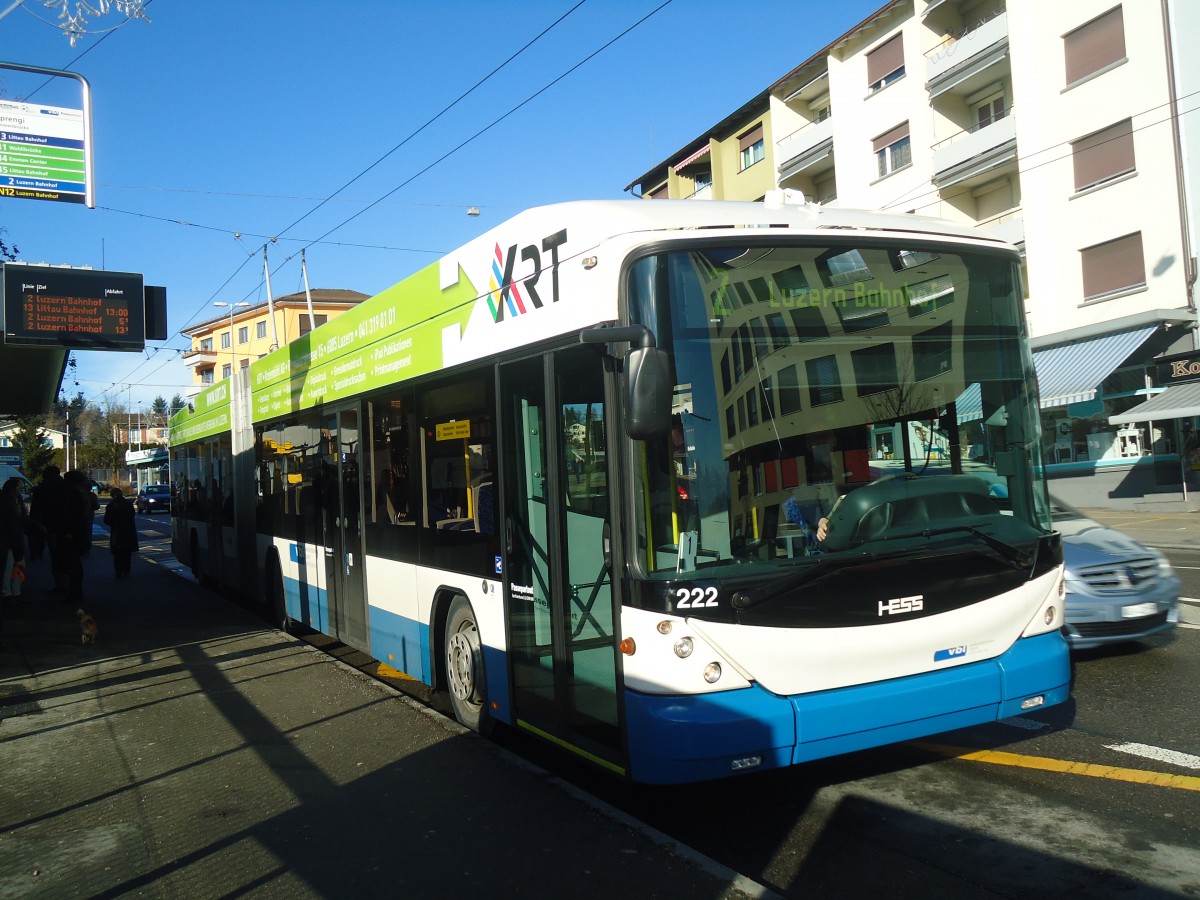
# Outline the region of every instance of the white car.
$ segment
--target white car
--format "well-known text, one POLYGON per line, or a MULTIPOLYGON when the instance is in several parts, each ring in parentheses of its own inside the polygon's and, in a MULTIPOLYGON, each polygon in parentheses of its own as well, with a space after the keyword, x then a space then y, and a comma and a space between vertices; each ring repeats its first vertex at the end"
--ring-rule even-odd
POLYGON ((1169 633, 1176 627, 1179 615, 1178 605, 1181 583, 1163 554, 1138 543, 1125 534, 1100 524, 1060 500, 1052 499, 1052 515, 1055 529, 1063 535, 1066 595, 1064 632, 1072 651, 1131 641, 1169 633))

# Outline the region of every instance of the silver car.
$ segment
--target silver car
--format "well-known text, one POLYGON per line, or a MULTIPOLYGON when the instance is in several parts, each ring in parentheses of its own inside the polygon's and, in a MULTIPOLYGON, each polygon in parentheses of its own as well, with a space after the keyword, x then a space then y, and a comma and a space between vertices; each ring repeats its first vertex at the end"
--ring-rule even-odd
POLYGON ((1052 499, 1052 515, 1055 529, 1063 535, 1066 592, 1064 632, 1072 651, 1141 639, 1172 632, 1178 621, 1178 599, 1182 585, 1163 554, 1138 543, 1125 534, 1102 525, 1060 500, 1052 499))

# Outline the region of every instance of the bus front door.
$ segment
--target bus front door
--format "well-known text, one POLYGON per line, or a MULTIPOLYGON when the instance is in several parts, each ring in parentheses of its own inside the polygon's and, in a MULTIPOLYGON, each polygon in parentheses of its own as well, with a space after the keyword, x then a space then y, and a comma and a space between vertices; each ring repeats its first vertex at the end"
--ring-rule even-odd
POLYGON ((357 406, 331 411, 325 418, 323 439, 326 443, 327 452, 320 495, 324 525, 326 591, 330 633, 347 644, 369 652, 366 601, 364 589, 359 464, 360 440, 359 417, 357 406))
POLYGON ((576 347, 549 356, 500 366, 505 516, 503 563, 515 720, 519 726, 548 734, 607 766, 620 771, 621 748, 618 683, 616 598, 608 563, 609 517, 603 368, 599 355, 576 347))

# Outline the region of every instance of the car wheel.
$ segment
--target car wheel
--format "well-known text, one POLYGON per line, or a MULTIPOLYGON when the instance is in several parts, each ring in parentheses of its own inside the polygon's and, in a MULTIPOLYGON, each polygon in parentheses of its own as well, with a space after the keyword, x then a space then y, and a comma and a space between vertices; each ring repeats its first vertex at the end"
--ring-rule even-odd
POLYGON ((457 596, 452 602, 446 624, 444 641, 447 683, 455 717, 464 727, 484 735, 490 733, 493 723, 487 703, 484 662, 478 629, 473 611, 465 597, 457 596))

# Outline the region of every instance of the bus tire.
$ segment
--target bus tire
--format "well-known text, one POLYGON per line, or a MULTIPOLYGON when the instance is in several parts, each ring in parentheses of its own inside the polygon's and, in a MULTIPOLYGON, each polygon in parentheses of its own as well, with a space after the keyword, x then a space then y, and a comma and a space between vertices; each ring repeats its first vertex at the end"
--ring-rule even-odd
POLYGON ((455 717, 460 724, 472 731, 485 735, 491 732, 493 720, 488 709, 484 662, 481 643, 474 613, 467 598, 460 595, 454 598, 447 615, 444 640, 447 685, 455 717))
POLYGON ((267 566, 267 602, 276 627, 285 633, 292 634, 295 622, 288 614, 281 570, 277 559, 271 559, 267 566))

